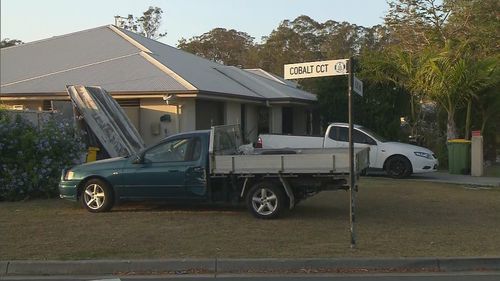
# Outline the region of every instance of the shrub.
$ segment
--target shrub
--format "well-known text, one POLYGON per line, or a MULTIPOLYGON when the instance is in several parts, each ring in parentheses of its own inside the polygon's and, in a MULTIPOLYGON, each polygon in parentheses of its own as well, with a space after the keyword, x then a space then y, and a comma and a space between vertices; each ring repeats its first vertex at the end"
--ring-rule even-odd
POLYGON ((62 169, 74 165, 80 161, 85 146, 70 124, 66 122, 56 122, 53 117, 43 120, 42 125, 38 128, 19 115, 12 117, 5 112, 0 111, 0 201, 12 201, 42 197, 48 198, 57 196, 58 192, 57 188, 62 169))

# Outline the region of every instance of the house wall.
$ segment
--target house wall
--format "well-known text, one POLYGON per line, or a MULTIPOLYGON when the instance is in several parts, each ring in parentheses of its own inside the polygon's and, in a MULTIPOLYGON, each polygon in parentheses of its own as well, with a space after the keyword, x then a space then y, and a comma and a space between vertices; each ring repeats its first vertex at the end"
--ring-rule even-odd
POLYGON ((273 105, 270 109, 270 133, 282 134, 282 107, 277 105, 273 105))
POLYGON ((138 132, 140 132, 140 107, 122 107, 123 110, 127 116, 138 132))
POLYGON ((42 109, 43 101, 41 100, 30 100, 6 101, 2 100, 1 103, 1 104, 11 107, 15 105, 23 105, 25 110, 32 110, 41 111, 42 109))
POLYGON ((196 130, 196 104, 195 99, 183 99, 179 101, 180 107, 180 132, 183 132, 196 130))
MULTIPOLYGON (((138 123, 139 123, 139 132, 147 146, 155 143, 166 137, 177 133, 176 122, 177 122, 176 107, 175 105, 167 105, 163 99, 159 98, 152 99, 140 99, 140 111, 138 123), (171 120, 170 122, 164 121, 160 121, 160 118, 166 114, 170 115, 171 120)), ((131 110, 126 113, 129 117, 136 118, 131 110)))
POLYGON ((225 125, 241 124, 241 103, 233 102, 226 102, 225 107, 225 125))

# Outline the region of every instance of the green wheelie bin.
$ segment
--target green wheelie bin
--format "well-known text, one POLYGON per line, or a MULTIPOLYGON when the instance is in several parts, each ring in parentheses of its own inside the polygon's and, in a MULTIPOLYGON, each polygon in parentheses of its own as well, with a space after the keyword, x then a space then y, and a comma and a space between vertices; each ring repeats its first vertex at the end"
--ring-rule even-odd
POLYGON ((471 166, 471 141, 463 139, 452 139, 448 141, 447 145, 448 149, 448 156, 449 170, 450 174, 470 174, 471 166))

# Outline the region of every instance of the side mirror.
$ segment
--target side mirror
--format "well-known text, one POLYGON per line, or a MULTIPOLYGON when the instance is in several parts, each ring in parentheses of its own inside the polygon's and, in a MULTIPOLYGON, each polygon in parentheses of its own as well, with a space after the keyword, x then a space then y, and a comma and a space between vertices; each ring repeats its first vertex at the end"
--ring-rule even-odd
POLYGON ((144 160, 142 156, 140 155, 136 155, 132 163, 135 164, 139 164, 143 163, 144 160))

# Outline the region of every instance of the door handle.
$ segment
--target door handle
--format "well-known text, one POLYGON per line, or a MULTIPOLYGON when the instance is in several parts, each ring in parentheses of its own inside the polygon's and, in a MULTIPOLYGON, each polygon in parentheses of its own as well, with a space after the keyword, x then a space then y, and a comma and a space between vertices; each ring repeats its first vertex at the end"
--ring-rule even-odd
POLYGON ((195 172, 203 172, 204 170, 204 168, 202 167, 194 167, 193 170, 195 172))

